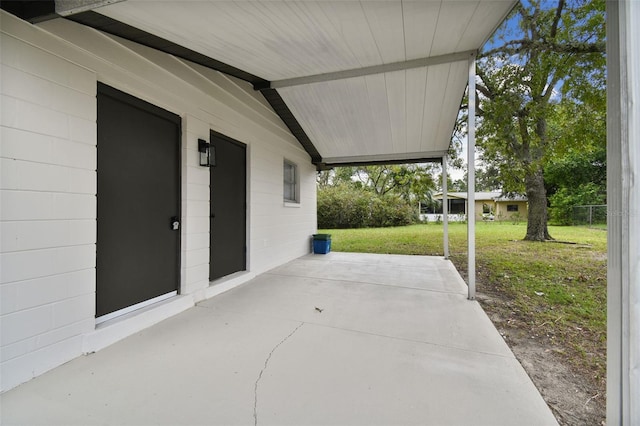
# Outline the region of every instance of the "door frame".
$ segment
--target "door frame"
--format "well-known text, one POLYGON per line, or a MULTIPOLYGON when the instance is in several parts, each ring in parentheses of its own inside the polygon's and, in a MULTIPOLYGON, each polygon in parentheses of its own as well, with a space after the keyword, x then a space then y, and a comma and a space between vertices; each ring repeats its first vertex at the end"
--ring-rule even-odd
MULTIPOLYGON (((243 259, 244 269, 232 273, 212 280, 210 272, 208 278, 210 283, 219 280, 224 279, 234 274, 249 271, 249 239, 250 235, 249 218, 249 198, 250 194, 249 187, 250 176, 249 157, 250 145, 245 143, 214 130, 210 128, 209 135, 209 140, 213 150, 212 138, 218 138, 244 149, 244 242, 244 248, 243 259)), ((211 270, 212 253, 211 238, 211 217, 209 223, 210 225, 209 230, 210 234, 209 239, 209 248, 210 252, 209 257, 209 271, 211 270)), ((212 203, 211 194, 211 188, 209 188, 209 202, 212 203)), ((211 174, 208 181, 211 182, 211 174)), ((211 155, 216 155, 213 151, 211 155)), ((211 205, 209 210, 211 212, 211 205)))
MULTIPOLYGON (((175 147, 175 162, 177 182, 176 203, 175 207, 176 215, 180 221, 180 228, 177 232, 175 252, 176 266, 174 291, 169 292, 123 308, 96 318, 96 324, 100 323, 159 302, 182 293, 182 233, 184 225, 182 191, 183 180, 182 151, 184 134, 183 129, 183 117, 175 113, 137 96, 123 91, 98 80, 96 94, 96 106, 98 94, 107 96, 158 117, 174 123, 177 127, 177 135, 175 147)), ((99 242, 96 235, 96 259, 98 255, 98 246, 99 242)), ((97 307, 97 291, 94 300, 94 307, 97 307)), ((96 208, 97 210, 97 198, 100 196, 96 190, 96 208)), ((96 209, 96 222, 99 214, 96 209)))

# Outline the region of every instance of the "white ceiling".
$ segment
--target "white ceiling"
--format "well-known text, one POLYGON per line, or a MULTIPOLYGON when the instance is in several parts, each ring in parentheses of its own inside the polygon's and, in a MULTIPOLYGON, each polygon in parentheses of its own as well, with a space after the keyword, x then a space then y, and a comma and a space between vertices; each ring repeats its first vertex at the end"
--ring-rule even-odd
POLYGON ((275 0, 253 1, 219 1, 215 0, 181 1, 128 0, 99 8, 95 11, 270 81, 283 99, 326 162, 375 161, 440 157, 448 148, 454 123, 468 78, 468 55, 444 58, 454 61, 424 66, 406 61, 477 51, 516 2, 511 0, 455 0, 289 1, 275 0), (338 74, 344 71, 359 70, 364 67, 374 67, 354 76, 338 74), (394 71, 374 68, 385 64, 397 64, 394 71), (315 78, 301 81, 288 80, 310 76, 315 78))

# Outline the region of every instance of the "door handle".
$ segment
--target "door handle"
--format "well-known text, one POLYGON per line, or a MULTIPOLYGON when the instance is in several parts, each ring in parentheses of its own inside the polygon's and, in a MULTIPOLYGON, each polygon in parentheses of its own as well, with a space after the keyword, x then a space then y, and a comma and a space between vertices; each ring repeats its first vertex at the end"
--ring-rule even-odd
POLYGON ((171 230, 175 231, 179 230, 180 226, 180 224, 179 217, 175 216, 171 218, 171 222, 170 224, 171 230))

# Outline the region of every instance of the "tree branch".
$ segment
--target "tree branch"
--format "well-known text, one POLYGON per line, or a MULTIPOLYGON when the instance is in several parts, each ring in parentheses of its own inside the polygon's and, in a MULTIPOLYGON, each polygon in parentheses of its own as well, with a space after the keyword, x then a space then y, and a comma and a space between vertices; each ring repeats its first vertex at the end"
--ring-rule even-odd
POLYGON ((546 89, 547 90, 542 93, 541 99, 545 102, 543 103, 547 104, 556 85, 559 82, 560 78, 557 74, 554 74, 553 78, 551 80, 548 84, 546 89))
POLYGON ((550 35, 551 39, 555 39, 557 32, 558 27, 564 7, 565 4, 565 0, 559 0, 554 19, 550 33, 550 35))
POLYGON ((531 17, 527 17, 527 26, 530 28, 531 36, 530 38, 533 40, 536 40, 540 38, 536 24, 538 21, 540 13, 540 8, 539 4, 535 4, 535 5, 532 16, 531 17))
POLYGON ((530 137, 527 126, 525 118, 523 114, 519 114, 518 118, 518 122, 521 139, 521 154, 519 157, 523 162, 526 165, 530 164, 531 160, 530 155, 530 137))
POLYGON ((495 97, 496 88, 491 85, 491 81, 486 78, 486 75, 483 67, 477 67, 476 71, 476 75, 479 77, 483 84, 476 84, 476 89, 481 93, 487 97, 488 99, 493 100, 495 97))
POLYGON ((484 85, 476 84, 476 88, 478 92, 479 92, 489 99, 493 99, 494 97, 493 93, 486 87, 484 85))
POLYGON ((606 50, 606 42, 601 41, 590 43, 575 41, 564 43, 557 43, 544 40, 536 40, 523 39, 519 40, 514 40, 506 43, 502 46, 483 52, 479 56, 479 58, 488 57, 496 54, 517 55, 527 52, 547 50, 546 51, 558 53, 587 54, 592 53, 604 53, 606 50))

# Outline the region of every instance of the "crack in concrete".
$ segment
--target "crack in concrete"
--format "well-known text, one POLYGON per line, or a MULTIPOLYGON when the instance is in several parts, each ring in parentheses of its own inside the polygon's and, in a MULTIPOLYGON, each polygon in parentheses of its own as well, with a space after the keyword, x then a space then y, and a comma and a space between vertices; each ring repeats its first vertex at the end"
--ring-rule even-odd
POLYGON ((297 332, 297 331, 306 323, 302 322, 287 336, 282 340, 271 350, 266 359, 263 367, 259 374, 257 379, 254 385, 254 403, 253 412, 254 422, 254 426, 257 426, 258 420, 257 412, 258 390, 258 386, 261 379, 263 375, 272 356, 277 349, 297 332))

